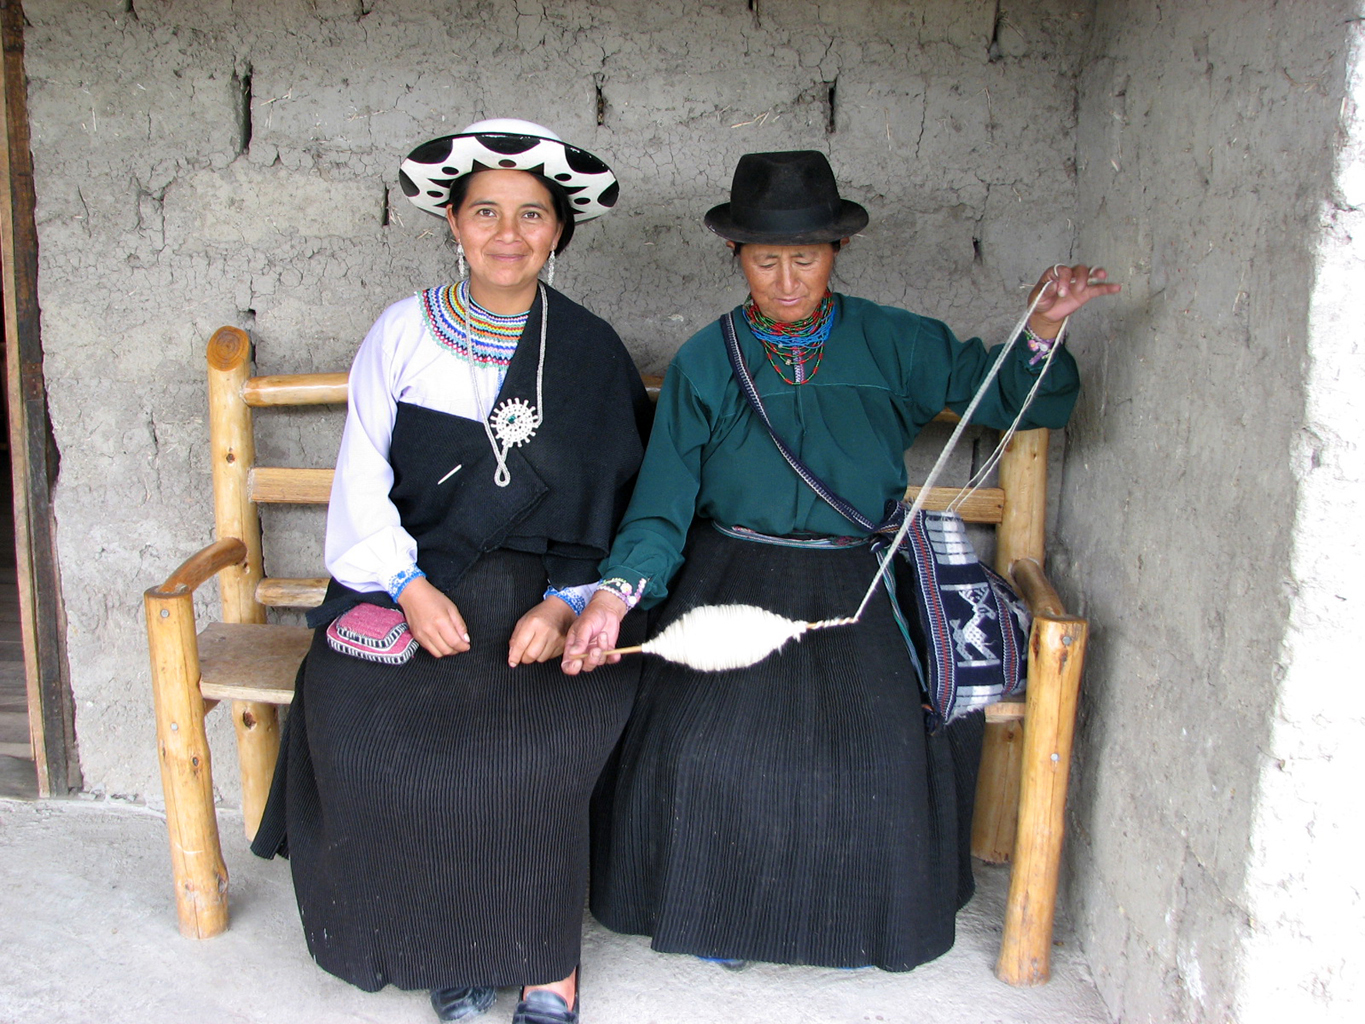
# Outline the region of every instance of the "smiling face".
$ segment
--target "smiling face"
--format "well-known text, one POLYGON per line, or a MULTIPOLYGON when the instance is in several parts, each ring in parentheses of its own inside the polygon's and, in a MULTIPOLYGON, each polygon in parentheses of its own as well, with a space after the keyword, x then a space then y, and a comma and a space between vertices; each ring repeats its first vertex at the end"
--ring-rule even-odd
POLYGON ((815 311, 824 296, 835 263, 835 248, 832 242, 790 246, 747 243, 740 250, 738 259, 752 295, 761 312, 775 321, 789 322, 804 319, 815 311))
POLYGON ((488 311, 506 315, 527 311, 534 299, 537 275, 558 242, 562 230, 549 191, 529 173, 515 170, 486 170, 472 175, 458 209, 447 208, 447 218, 456 241, 462 243, 469 268, 471 296, 488 311))

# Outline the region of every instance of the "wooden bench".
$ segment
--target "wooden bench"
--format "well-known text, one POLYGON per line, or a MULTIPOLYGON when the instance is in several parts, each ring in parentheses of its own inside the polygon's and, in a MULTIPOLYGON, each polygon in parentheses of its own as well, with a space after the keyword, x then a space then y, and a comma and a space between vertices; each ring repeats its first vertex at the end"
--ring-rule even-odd
MULTIPOLYGON (((267 607, 312 608, 322 601, 326 578, 290 579, 264 576, 258 503, 327 503, 333 471, 258 466, 253 437, 253 408, 346 402, 346 373, 250 377, 250 341, 242 330, 225 327, 213 334, 207 353, 216 541, 186 560, 163 583, 144 592, 159 752, 181 932, 204 939, 226 929, 228 878, 219 840, 204 716, 222 701, 230 701, 239 750, 243 817, 248 838, 253 837, 264 809, 279 748, 278 705, 290 703, 297 668, 311 641, 311 630, 267 623, 267 607), (193 592, 215 574, 219 580, 223 619, 197 631, 193 606, 193 592)), ((1042 570, 1045 517, 1048 431, 1017 433, 999 465, 999 487, 983 489, 962 509, 964 520, 997 525, 997 568, 1011 577, 1034 613, 1027 699, 988 708, 987 736, 973 832, 973 853, 993 863, 1014 859, 998 975, 1013 985, 1047 981, 1073 727, 1087 632, 1086 621, 1067 614, 1042 570)), ((943 508, 956 489, 936 488, 928 507, 943 508)))

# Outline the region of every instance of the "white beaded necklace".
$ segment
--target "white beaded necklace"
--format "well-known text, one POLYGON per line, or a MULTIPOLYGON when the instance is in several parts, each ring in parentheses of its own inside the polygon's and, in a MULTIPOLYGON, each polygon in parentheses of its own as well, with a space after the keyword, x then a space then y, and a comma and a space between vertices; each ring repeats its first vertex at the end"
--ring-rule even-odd
MULTIPOLYGON (((473 400, 497 464, 493 480, 499 488, 510 485, 511 475, 506 463, 507 454, 511 447, 523 445, 530 441, 543 421, 543 376, 546 348, 548 298, 543 285, 537 284, 541 305, 540 340, 536 382, 536 403, 531 405, 519 398, 506 399, 489 413, 483 411, 475 368, 473 327, 468 312, 468 304, 473 301, 465 283, 462 303, 456 303, 465 335, 464 339, 473 400)), ((457 465, 438 481, 439 486, 462 467, 457 465)))

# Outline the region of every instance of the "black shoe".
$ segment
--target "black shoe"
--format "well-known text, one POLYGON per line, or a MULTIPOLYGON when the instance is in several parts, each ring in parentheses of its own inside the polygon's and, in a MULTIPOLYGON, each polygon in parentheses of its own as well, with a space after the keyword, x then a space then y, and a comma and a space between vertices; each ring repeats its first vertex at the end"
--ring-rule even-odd
POLYGON ((492 987, 465 986, 436 989, 431 990, 430 996, 432 1005, 440 1021, 457 1021, 473 1017, 486 1011, 493 1005, 496 997, 496 989, 492 987))
POLYGON ((574 1005, 571 1010, 562 997, 546 989, 539 989, 523 994, 512 1019, 512 1024, 579 1024, 579 1000, 576 992, 574 1005))

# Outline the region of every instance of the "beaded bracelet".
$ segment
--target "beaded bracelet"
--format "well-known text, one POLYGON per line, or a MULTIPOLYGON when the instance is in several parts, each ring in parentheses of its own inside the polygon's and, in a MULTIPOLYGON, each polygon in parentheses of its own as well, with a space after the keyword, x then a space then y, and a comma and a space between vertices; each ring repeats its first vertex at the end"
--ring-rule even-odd
POLYGON ((634 587, 625 579, 617 577, 603 580, 598 584, 596 589, 608 591, 625 603, 628 609, 633 609, 643 597, 648 581, 643 578, 639 580, 638 586, 634 587))
POLYGON ((1023 331, 1023 337, 1029 349, 1033 354, 1027 363, 1031 367, 1035 366, 1045 360, 1056 343, 1056 338, 1050 339, 1039 336, 1031 327, 1026 324, 1023 331))
POLYGON ((576 615, 581 615, 586 607, 589 598, 596 588, 596 584, 589 584, 562 589, 555 588, 551 583, 542 596, 542 600, 555 597, 563 601, 573 610, 576 615))
POLYGON ((386 587, 391 598, 396 602, 407 585, 417 578, 425 578, 426 574, 414 565, 398 573, 391 577, 386 587))

